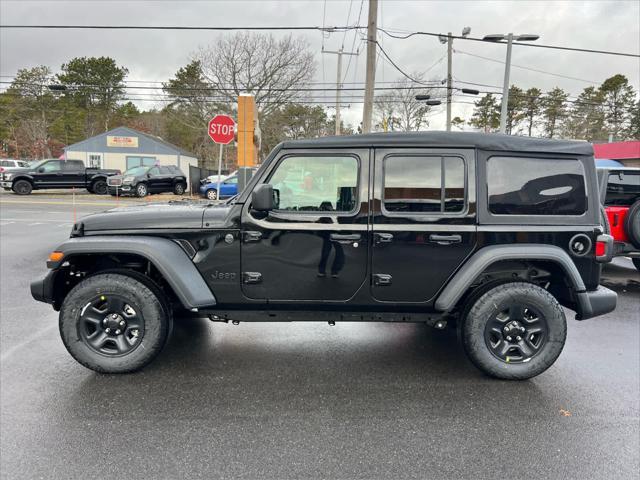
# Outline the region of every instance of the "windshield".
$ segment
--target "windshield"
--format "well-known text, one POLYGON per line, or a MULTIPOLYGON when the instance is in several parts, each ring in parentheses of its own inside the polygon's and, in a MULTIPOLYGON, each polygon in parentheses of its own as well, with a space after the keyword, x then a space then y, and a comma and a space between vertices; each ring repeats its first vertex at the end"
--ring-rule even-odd
POLYGON ((138 166, 125 171, 125 175, 130 175, 137 176, 146 173, 149 168, 149 167, 142 166, 138 166))

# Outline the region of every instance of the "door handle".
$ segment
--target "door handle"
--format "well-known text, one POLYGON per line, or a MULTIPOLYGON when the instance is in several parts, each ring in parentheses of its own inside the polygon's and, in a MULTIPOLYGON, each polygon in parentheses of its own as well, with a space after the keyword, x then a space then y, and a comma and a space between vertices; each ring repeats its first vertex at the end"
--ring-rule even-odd
POLYGON ((392 284, 392 276, 388 274, 374 274, 373 277, 374 285, 377 286, 387 286, 392 284))
POLYGON ((389 233, 376 233, 374 234, 375 244, 379 244, 390 243, 393 241, 393 234, 389 233))
POLYGON ((429 242, 436 243, 440 245, 447 245, 457 243, 462 243, 462 236, 458 234, 447 235, 435 234, 430 234, 429 237, 429 242))
POLYGON ((342 234, 332 233, 330 236, 330 240, 337 243, 346 244, 354 242, 360 241, 362 235, 358 234, 342 234))

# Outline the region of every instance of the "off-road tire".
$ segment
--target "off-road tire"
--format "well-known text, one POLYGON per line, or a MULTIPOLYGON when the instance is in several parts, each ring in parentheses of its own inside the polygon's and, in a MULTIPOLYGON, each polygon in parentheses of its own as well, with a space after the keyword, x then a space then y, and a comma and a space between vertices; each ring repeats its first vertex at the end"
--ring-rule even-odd
POLYGON ((148 194, 148 188, 146 184, 144 183, 138 183, 140 184, 136 185, 135 192, 136 196, 141 198, 147 196, 148 194))
POLYGON ((540 374, 549 368, 556 360, 562 351, 566 338, 566 319, 562 308, 556 299, 546 290, 533 284, 522 282, 510 282, 491 288, 469 305, 461 326, 461 338, 464 349, 471 362, 484 373, 492 377, 509 380, 525 380, 540 374), (520 363, 508 363, 494 355, 488 346, 485 334, 488 322, 502 311, 514 303, 536 309, 543 316, 546 323, 546 336, 538 351, 528 361, 520 363))
POLYGON ((99 195, 107 195, 108 193, 108 188, 107 183, 105 180, 99 179, 100 180, 96 180, 91 184, 91 188, 90 192, 99 195))
POLYGON ((151 288, 146 284, 129 276, 115 273, 101 273, 87 278, 74 287, 63 302, 59 317, 59 328, 64 345, 72 356, 80 363, 86 367, 100 373, 128 373, 137 371, 151 362, 160 352, 167 340, 170 332, 172 319, 165 303, 159 298, 157 289, 151 288), (137 306, 144 321, 144 332, 135 349, 123 355, 115 356, 105 355, 95 351, 82 339, 79 331, 81 314, 85 306, 94 298, 102 295, 106 297, 113 295, 125 298, 137 306))
POLYGON ((33 189, 33 185, 29 181, 25 180, 18 180, 12 183, 12 188, 13 192, 19 195, 27 195, 31 194, 33 189))
POLYGON ((184 184, 179 182, 174 185, 173 193, 176 195, 182 195, 184 194, 186 189, 184 184))
POLYGON ((640 199, 630 206, 625 218, 625 222, 624 227, 626 233, 631 242, 636 248, 640 249, 640 199))

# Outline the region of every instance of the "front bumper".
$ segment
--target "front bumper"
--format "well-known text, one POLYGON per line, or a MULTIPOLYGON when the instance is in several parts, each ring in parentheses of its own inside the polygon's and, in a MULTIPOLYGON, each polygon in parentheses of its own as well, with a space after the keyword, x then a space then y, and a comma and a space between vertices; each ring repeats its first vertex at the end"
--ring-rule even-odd
POLYGON ((0 181, 0 186, 3 188, 12 188, 12 181, 2 181, 1 183, 0 181))
POLYGON ((617 302, 617 293, 603 286, 599 286, 596 290, 577 293, 580 310, 576 316, 576 320, 583 320, 606 314, 615 310, 617 302))
POLYGON ((125 195, 133 193, 134 191, 131 185, 123 185, 118 187, 114 186, 108 186, 108 193, 112 195, 125 195))
POLYGON ((55 279, 58 272, 57 270, 51 270, 42 278, 31 282, 30 287, 31 293, 33 298, 38 301, 51 304, 55 304, 54 295, 54 291, 55 279))

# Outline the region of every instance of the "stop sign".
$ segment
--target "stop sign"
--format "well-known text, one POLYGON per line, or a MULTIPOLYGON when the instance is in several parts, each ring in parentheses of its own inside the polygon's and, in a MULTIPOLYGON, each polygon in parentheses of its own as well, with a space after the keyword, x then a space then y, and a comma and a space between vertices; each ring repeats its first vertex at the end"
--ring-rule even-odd
POLYGON ((235 130, 235 121, 230 116, 224 115, 217 115, 209 121, 208 128, 208 133, 210 137, 215 143, 222 144, 229 144, 234 140, 235 130))

